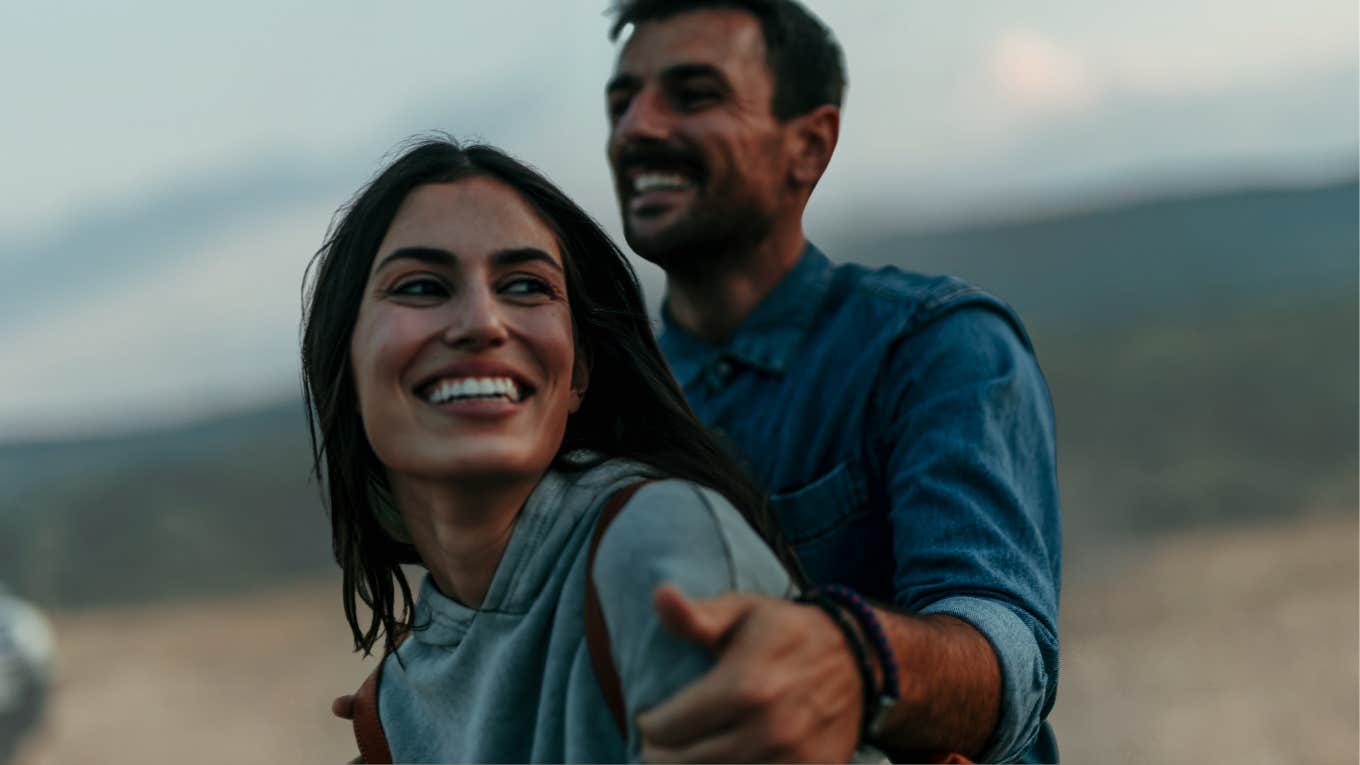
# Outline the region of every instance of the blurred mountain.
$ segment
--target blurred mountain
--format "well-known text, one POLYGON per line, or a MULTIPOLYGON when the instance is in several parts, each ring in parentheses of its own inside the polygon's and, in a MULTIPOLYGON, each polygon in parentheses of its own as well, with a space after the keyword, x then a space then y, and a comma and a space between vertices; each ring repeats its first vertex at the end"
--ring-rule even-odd
POLYGON ((327 522, 314 485, 309 482, 310 454, 301 402, 291 401, 262 409, 167 430, 82 442, 0 445, 0 581, 41 604, 73 606, 237 590, 289 574, 320 569, 331 562, 327 522))
POLYGON ((923 273, 949 273, 970 280, 1009 301, 1030 325, 1067 324, 1075 318, 1110 329, 1157 321, 1170 313, 1180 320, 1211 319, 1229 305, 1263 306, 1290 304, 1323 294, 1354 294, 1360 265, 1357 261, 1357 214, 1360 204, 1355 180, 1315 188, 1248 190, 1201 196, 1156 199, 1037 219, 925 233, 876 232, 831 251, 834 258, 879 265, 893 265, 923 273))
MULTIPOLYGON (((819 242, 836 259, 961 275, 1008 299, 1027 322, 1057 406, 1067 557, 1079 566, 1130 538, 1208 524, 1243 523, 1311 509, 1355 511, 1357 469, 1357 251, 1357 183, 1353 180, 1319 188, 1259 190, 1149 200, 1037 219, 937 232, 896 232, 888 225, 853 239, 819 242)), ((300 402, 289 402, 179 428, 101 440, 0 445, 0 581, 44 605, 80 606, 256 587, 304 571, 331 566, 327 519, 309 477, 310 455, 300 402)))

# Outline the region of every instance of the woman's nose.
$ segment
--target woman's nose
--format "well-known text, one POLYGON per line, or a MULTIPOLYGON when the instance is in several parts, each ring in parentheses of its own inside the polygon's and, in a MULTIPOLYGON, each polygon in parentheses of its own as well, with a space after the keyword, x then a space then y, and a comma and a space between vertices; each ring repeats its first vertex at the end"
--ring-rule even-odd
POLYGON ((443 334, 443 341, 450 346, 470 350, 499 346, 509 338, 501 305, 497 302, 496 297, 489 287, 481 288, 463 288, 455 300, 450 301, 451 313, 443 334))

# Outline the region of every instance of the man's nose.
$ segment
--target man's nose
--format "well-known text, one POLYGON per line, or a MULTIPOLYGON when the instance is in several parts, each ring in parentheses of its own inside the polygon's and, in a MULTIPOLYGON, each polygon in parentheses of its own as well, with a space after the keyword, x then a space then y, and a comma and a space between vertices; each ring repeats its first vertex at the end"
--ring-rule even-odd
POLYGON ((477 350, 503 345, 508 338, 508 331, 502 306, 490 286, 461 289, 455 300, 450 301, 450 314, 442 338, 447 345, 466 350, 477 350))
POLYGON ((652 140, 663 141, 669 138, 672 122, 670 111, 662 97, 653 89, 647 88, 640 91, 633 96, 625 110, 618 118, 613 128, 612 135, 616 142, 624 144, 631 142, 652 140))

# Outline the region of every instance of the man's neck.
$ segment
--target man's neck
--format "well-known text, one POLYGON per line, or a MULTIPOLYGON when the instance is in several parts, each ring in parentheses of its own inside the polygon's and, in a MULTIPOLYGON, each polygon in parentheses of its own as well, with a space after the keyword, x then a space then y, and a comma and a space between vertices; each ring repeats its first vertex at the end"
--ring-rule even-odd
POLYGON ((725 343, 747 317, 797 263, 806 243, 800 227, 783 235, 774 234, 753 249, 742 253, 733 253, 722 261, 732 267, 696 273, 667 273, 667 309, 671 320, 689 333, 709 343, 719 345, 725 343))

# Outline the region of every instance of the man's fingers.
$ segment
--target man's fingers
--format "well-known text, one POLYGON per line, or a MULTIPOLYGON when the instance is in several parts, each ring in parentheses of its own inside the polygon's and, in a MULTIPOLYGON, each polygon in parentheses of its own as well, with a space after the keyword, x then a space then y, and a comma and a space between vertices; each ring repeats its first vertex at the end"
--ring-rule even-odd
POLYGON ((709 648, 715 648, 750 610, 750 604, 744 597, 731 595, 701 600, 690 600, 672 585, 662 584, 653 592, 653 605, 663 626, 673 634, 709 648))
POLYGON ((355 696, 351 695, 343 695, 338 697, 333 701, 331 709, 333 715, 339 718, 347 720, 353 720, 354 714, 353 709, 355 696))
POLYGON ((641 753, 642 761, 648 763, 722 763, 745 762, 774 762, 772 758, 751 749, 752 737, 742 730, 734 727, 679 747, 668 747, 656 744, 644 737, 641 753))
POLYGON ((723 703, 731 698, 732 692, 725 670, 719 665, 665 701, 639 714, 636 719, 639 730, 644 740, 661 747, 678 748, 700 738, 713 735, 732 726, 741 720, 744 712, 731 703, 723 703))

